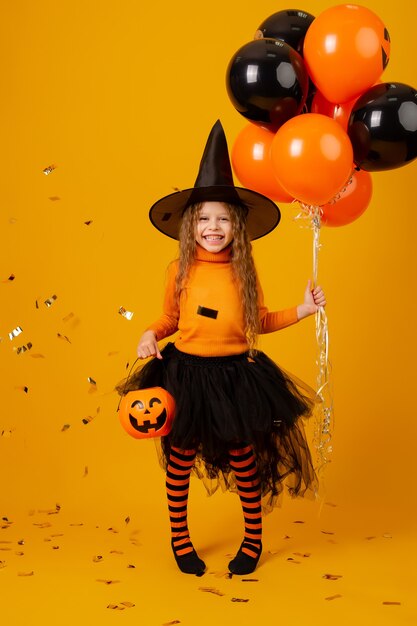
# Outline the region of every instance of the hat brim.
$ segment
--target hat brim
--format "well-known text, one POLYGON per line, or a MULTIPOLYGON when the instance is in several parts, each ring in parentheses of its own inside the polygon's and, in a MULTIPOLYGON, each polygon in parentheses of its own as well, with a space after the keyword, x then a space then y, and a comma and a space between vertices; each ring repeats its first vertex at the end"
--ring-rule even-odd
POLYGON ((243 188, 226 186, 204 187, 192 188, 173 193, 162 198, 153 204, 149 212, 150 221, 162 233, 178 241, 181 220, 185 209, 191 204, 208 201, 217 201, 244 205, 248 208, 247 223, 247 231, 251 240, 255 240, 266 235, 276 228, 281 218, 280 210, 274 202, 265 196, 255 191, 243 188))

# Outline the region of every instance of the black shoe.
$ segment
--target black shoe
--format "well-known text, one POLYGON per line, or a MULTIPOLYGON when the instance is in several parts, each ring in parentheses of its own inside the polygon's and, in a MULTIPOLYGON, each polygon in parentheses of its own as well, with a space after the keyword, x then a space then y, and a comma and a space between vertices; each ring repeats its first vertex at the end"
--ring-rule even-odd
MULTIPOLYGON (((192 551, 184 555, 177 555, 174 545, 174 541, 171 539, 171 544, 176 562, 179 568, 183 573, 192 574, 200 576, 205 572, 206 566, 203 560, 199 558, 194 548, 193 547, 192 551)), ((182 549, 185 546, 181 546, 182 549)), ((193 545, 190 543, 191 547, 193 545)))
POLYGON ((229 564, 229 571, 234 574, 239 575, 244 575, 252 573, 256 568, 262 552, 262 543, 257 544, 249 543, 244 540, 241 545, 234 559, 229 564), (257 557, 252 557, 242 551, 244 547, 252 551, 257 553, 257 557))

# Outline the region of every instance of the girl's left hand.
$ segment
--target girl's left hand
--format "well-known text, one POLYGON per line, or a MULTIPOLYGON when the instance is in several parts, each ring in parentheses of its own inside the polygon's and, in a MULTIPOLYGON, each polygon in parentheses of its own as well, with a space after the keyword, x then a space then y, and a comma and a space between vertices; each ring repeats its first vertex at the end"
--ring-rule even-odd
POLYGON ((309 280, 304 294, 304 301, 302 305, 298 305, 297 309, 298 311, 298 318, 301 319, 308 316, 316 313, 319 307, 323 307, 326 306, 326 300, 325 295, 320 285, 311 290, 311 280, 309 280))

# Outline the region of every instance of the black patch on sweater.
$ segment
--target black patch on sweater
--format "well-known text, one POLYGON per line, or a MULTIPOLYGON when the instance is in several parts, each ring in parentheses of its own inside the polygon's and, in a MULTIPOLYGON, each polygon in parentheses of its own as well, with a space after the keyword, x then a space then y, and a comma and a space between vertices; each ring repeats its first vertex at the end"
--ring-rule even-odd
POLYGON ((213 309, 201 306, 198 306, 197 310, 197 314, 200 315, 214 319, 216 319, 218 314, 218 311, 213 309))

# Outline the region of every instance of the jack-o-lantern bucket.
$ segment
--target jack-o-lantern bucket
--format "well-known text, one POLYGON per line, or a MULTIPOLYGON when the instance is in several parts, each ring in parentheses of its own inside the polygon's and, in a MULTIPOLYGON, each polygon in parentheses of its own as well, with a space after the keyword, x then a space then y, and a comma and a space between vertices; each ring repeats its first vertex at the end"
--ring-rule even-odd
POLYGON ((170 432, 175 410, 175 403, 174 399, 170 393, 161 387, 155 387, 131 391, 122 397, 118 412, 119 419, 126 432, 134 438, 141 439, 164 436, 170 432))

